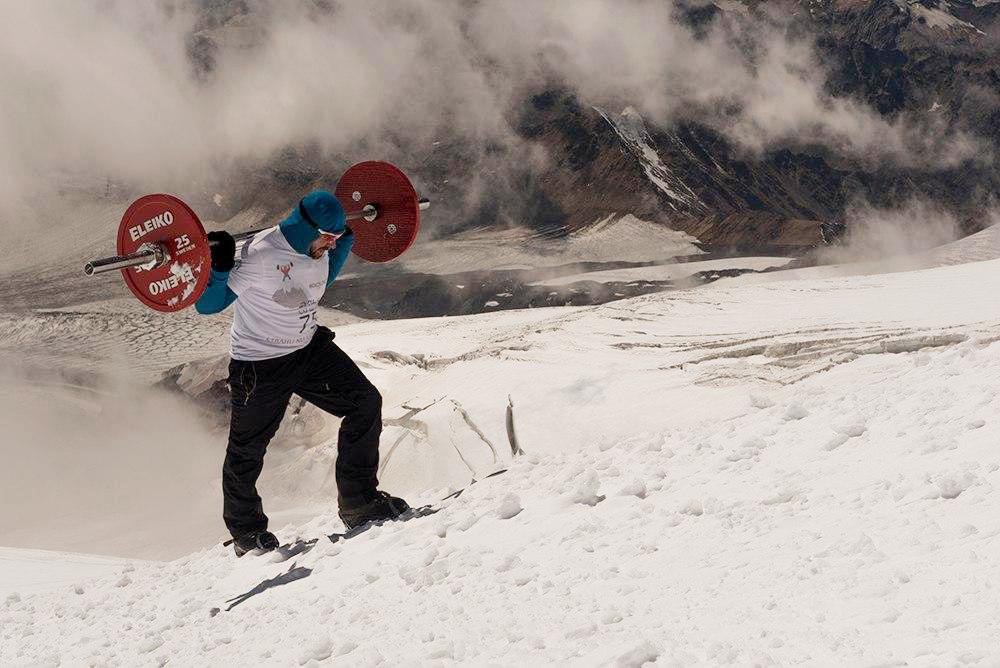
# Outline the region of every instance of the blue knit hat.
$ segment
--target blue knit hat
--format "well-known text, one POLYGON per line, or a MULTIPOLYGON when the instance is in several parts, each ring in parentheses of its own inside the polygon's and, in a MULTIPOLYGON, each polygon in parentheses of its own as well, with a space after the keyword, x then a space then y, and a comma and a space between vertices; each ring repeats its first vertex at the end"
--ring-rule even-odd
POLYGON ((342 205, 334 195, 324 190, 316 190, 304 197, 286 219, 279 224, 280 229, 291 247, 303 255, 308 255, 309 246, 319 235, 321 231, 337 234, 344 232, 346 225, 346 218, 342 205))

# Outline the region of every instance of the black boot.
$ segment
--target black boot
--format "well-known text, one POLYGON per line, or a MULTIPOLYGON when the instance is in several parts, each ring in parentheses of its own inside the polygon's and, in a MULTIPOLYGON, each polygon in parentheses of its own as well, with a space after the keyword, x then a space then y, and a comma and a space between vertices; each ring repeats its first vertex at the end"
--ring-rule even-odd
POLYGON ((275 535, 267 531, 262 531, 243 535, 233 539, 234 550, 238 558, 249 552, 255 551, 267 552, 275 549, 280 545, 275 535))
POLYGON ((342 505, 339 512, 340 517, 348 529, 353 529, 369 522, 389 520, 395 519, 410 509, 409 505, 402 499, 390 495, 383 491, 377 491, 372 499, 359 505, 342 505))

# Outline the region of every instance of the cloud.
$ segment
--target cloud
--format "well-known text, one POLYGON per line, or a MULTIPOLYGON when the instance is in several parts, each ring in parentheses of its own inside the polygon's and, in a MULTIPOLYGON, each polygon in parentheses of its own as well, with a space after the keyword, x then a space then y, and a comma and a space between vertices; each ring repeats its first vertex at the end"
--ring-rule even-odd
POLYGON ((829 264, 845 264, 859 262, 904 263, 900 268, 909 268, 907 263, 915 263, 922 252, 942 246, 962 236, 960 223, 953 215, 940 206, 924 200, 914 199, 899 207, 891 209, 880 208, 864 202, 857 203, 850 208, 845 217, 845 233, 836 243, 820 250, 819 257, 821 262, 829 264))
POLYGON ((128 370, 109 363, 108 376, 100 379, 71 372, 64 363, 47 369, 21 366, 21 357, 2 355, 0 369, 0 424, 5 425, 0 452, 6 464, 0 471, 0 532, 10 546, 125 554, 146 558, 171 558, 209 542, 222 532, 219 474, 223 446, 217 433, 213 434, 190 404, 164 391, 130 382, 128 370))
POLYGON ((677 8, 669 2, 582 0, 572 3, 511 0, 501 3, 488 3, 472 24, 477 31, 476 44, 520 80, 568 82, 583 98, 602 102, 626 100, 640 108, 645 115, 666 125, 678 118, 692 118, 715 127, 745 149, 758 152, 779 144, 823 144, 843 155, 875 162, 889 162, 909 166, 925 164, 931 154, 936 166, 952 166, 980 155, 977 144, 970 136, 949 131, 936 115, 924 120, 905 116, 889 121, 858 99, 833 97, 823 89, 828 73, 808 38, 791 36, 787 19, 764 16, 749 20, 742 12, 721 14, 701 36, 676 19, 677 8))
POLYGON ((928 134, 914 118, 888 121, 859 101, 828 96, 823 89, 826 74, 809 41, 790 37, 782 21, 727 12, 698 33, 677 19, 678 8, 663 0, 507 0, 498 3, 467 0, 388 0, 293 3, 250 1, 248 14, 224 13, 230 5, 189 0, 134 2, 111 0, 72 3, 40 0, 8 6, 0 32, 0 143, 0 210, 9 214, 15 205, 47 198, 57 183, 120 181, 141 190, 181 189, 195 182, 223 181, 236 165, 261 164, 288 146, 315 146, 327 154, 377 153, 385 144, 401 143, 420 153, 442 136, 456 137, 473 146, 521 146, 507 119, 526 93, 550 83, 571 88, 586 102, 608 106, 632 104, 661 124, 692 117, 719 129, 746 150, 757 151, 782 143, 826 144, 836 152, 867 159, 915 164, 928 158, 954 164, 975 153, 975 141, 942 128, 928 134))

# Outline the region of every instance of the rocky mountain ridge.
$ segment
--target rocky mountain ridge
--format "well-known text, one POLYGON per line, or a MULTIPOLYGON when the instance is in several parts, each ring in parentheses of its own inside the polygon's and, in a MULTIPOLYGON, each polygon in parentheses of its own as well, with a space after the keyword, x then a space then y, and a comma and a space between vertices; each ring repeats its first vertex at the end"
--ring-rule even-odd
MULTIPOLYGON (((331 155, 314 145, 289 146, 263 163, 245 163, 220 181, 192 186, 194 204, 207 220, 222 223, 251 208, 265 212, 264 219, 277 219, 310 187, 330 187, 351 162, 374 158, 392 160, 411 175, 419 191, 434 201, 433 215, 428 218, 432 236, 440 238, 471 229, 499 229, 524 226, 556 239, 611 216, 632 215, 691 234, 710 252, 777 252, 801 254, 832 239, 843 229, 849 210, 859 203, 891 209, 917 198, 955 214, 964 232, 974 232, 984 225, 983 210, 994 204, 1000 185, 995 154, 1000 138, 1000 3, 990 0, 798 0, 697 3, 684 0, 673 5, 677 20, 698 36, 719 21, 756 19, 810 44, 825 73, 824 91, 829 103, 845 100, 872 110, 884 121, 933 147, 915 159, 875 158, 843 151, 806 133, 751 152, 713 124, 689 112, 662 124, 643 116, 626 100, 598 106, 556 80, 527 90, 505 115, 516 138, 505 144, 478 141, 456 131, 426 143, 389 135, 375 147, 361 139, 352 151, 331 155), (951 159, 926 154, 950 136, 964 141, 965 155, 951 159)), ((210 77, 219 43, 250 50, 263 37, 254 17, 269 5, 228 0, 201 0, 202 15, 189 40, 189 56, 200 77, 210 77)), ((316 1, 316 12, 337 12, 336 4, 316 1)), ((745 47, 752 61, 755 45, 745 47)))

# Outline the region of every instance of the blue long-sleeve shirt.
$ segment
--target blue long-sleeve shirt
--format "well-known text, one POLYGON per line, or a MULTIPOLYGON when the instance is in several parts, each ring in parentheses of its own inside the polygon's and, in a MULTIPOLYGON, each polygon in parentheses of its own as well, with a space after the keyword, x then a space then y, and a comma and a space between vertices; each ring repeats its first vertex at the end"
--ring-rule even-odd
POLYGON ((209 281, 205 290, 195 304, 196 311, 201 314, 206 315, 220 312, 236 301, 237 295, 228 287, 229 271, 219 271, 212 269, 209 281))
MULTIPOLYGON (((207 286, 204 292, 195 304, 196 312, 207 315, 221 312, 237 300, 237 295, 228 285, 230 272, 217 271, 213 269, 207 286)), ((354 243, 354 235, 349 229, 345 234, 338 239, 334 248, 327 252, 329 268, 327 288, 333 283, 346 263, 354 243)))

